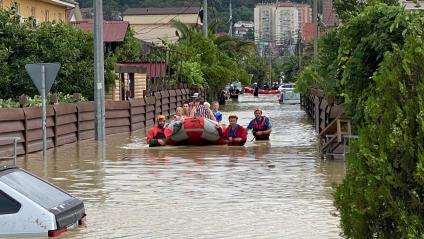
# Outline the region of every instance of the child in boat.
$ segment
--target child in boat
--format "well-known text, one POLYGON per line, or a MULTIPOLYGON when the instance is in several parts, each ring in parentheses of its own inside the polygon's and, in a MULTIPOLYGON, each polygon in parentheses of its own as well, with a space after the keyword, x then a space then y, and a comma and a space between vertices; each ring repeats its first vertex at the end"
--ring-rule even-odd
POLYGON ((235 115, 230 115, 228 119, 229 119, 229 125, 225 131, 224 134, 224 138, 228 145, 231 146, 242 146, 246 143, 247 137, 247 133, 245 129, 237 123, 238 119, 239 118, 235 115))
POLYGON ((212 111, 215 117, 217 122, 220 123, 221 123, 222 119, 222 114, 219 110, 219 103, 216 101, 215 100, 212 104, 212 111))
POLYGON ((176 112, 174 116, 173 117, 173 121, 180 121, 184 120, 185 117, 183 112, 183 108, 181 107, 177 107, 176 110, 176 112))

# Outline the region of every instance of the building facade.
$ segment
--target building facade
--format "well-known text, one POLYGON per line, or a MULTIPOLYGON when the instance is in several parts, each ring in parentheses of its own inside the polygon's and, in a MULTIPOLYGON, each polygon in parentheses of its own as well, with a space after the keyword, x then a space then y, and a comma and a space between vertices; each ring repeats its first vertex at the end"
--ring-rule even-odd
POLYGON ((162 45, 162 40, 170 42, 174 42, 178 40, 178 34, 176 29, 172 25, 172 20, 177 20, 185 24, 193 26, 201 26, 200 7, 183 7, 181 8, 128 8, 123 14, 123 20, 128 21, 135 32, 135 37, 140 40, 158 45, 162 45))
POLYGON ((333 9, 333 4, 332 0, 323 0, 322 5, 323 9, 322 10, 322 23, 323 23, 325 27, 333 27, 338 25, 339 23, 339 19, 338 21, 337 15, 334 8, 333 9))
POLYGON ((297 44, 300 41, 305 41, 304 37, 306 29, 305 25, 312 23, 312 10, 310 6, 306 4, 300 4, 289 2, 282 2, 284 3, 264 4, 257 4, 254 11, 255 27, 255 42, 259 47, 271 45, 271 47, 284 48, 289 48, 293 45, 297 44))
POLYGON ((72 0, 0 0, 0 9, 10 9, 15 6, 16 12, 24 20, 32 17, 36 23, 56 21, 62 21, 66 22, 78 20, 78 14, 75 9, 78 8, 78 3, 72 0))
POLYGON ((296 7, 286 6, 279 6, 276 8, 275 21, 275 46, 289 46, 294 44, 298 41, 299 31, 301 28, 301 23, 299 20, 299 12, 296 7))
POLYGON ((273 44, 274 40, 274 31, 273 26, 275 10, 276 8, 274 4, 257 4, 254 10, 254 27, 255 43, 259 46, 264 46, 273 44))
POLYGON ((254 22, 248 21, 239 21, 234 24, 234 35, 235 37, 247 39, 249 37, 249 33, 250 31, 253 35, 254 29, 254 22))
POLYGON ((415 4, 413 0, 399 0, 400 4, 406 7, 405 8, 405 9, 410 10, 423 10, 424 8, 424 1, 418 1, 415 4))

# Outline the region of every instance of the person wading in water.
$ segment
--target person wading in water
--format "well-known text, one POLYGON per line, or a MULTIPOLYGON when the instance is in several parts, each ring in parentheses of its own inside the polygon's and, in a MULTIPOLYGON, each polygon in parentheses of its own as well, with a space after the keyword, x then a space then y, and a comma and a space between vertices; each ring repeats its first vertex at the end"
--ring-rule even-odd
POLYGON ((251 120, 247 128, 248 130, 252 130, 252 132, 255 138, 255 140, 269 140, 270 135, 272 131, 271 126, 271 124, 269 118, 265 116, 262 116, 262 111, 259 107, 254 111, 255 119, 251 120))
POLYGON ((166 145, 165 127, 166 121, 166 116, 162 115, 158 115, 157 118, 157 125, 153 127, 148 131, 146 140, 150 147, 162 146, 166 145))
POLYGON ((243 146, 245 143, 247 139, 247 133, 246 131, 241 125, 237 124, 238 117, 235 115, 230 115, 228 119, 229 119, 229 125, 226 129, 224 133, 224 138, 229 146, 243 146))

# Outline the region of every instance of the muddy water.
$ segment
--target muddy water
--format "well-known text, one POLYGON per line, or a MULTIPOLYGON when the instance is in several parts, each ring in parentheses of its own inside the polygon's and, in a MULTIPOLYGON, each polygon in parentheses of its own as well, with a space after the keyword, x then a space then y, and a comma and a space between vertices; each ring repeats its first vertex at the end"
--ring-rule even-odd
POLYGON ((333 184, 340 182, 344 174, 344 163, 339 161, 322 161, 316 158, 316 135, 304 112, 296 105, 279 105, 275 96, 262 96, 255 98, 249 95, 242 95, 238 102, 230 102, 222 109, 225 120, 230 112, 239 115, 239 123, 246 125, 253 116, 253 109, 259 106, 271 117, 273 132, 270 143, 257 143, 249 140, 245 147, 229 148, 225 146, 201 147, 176 147, 148 148, 143 144, 145 132, 108 136, 104 147, 91 140, 60 147, 49 152, 48 162, 41 161, 41 154, 34 154, 19 160, 19 165, 59 186, 74 195, 84 200, 87 213, 87 226, 65 233, 61 238, 340 238, 339 219, 333 205, 331 193, 333 184))

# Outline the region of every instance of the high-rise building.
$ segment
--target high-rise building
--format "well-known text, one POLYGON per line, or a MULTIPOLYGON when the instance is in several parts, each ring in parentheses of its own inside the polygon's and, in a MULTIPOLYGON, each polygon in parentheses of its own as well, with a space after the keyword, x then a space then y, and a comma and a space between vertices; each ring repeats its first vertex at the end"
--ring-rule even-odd
POLYGON ((299 12, 297 8, 293 6, 288 6, 281 5, 277 6, 275 16, 275 46, 289 46, 294 44, 297 42, 299 31, 301 28, 301 22, 299 22, 299 12))
POLYGON ((260 4, 256 5, 254 13, 255 21, 255 43, 260 47, 266 45, 282 48, 297 44, 299 40, 304 40, 304 33, 305 29, 304 25, 312 22, 312 11, 310 6, 306 4, 300 4, 289 2, 282 2, 284 3, 266 4, 260 4))
POLYGON ((260 46, 271 45, 274 40, 273 21, 275 9, 275 4, 257 4, 254 10, 254 27, 255 43, 260 46))
POLYGON ((322 13, 323 18, 322 21, 325 27, 332 27, 338 25, 338 20, 337 15, 334 8, 333 9, 333 4, 332 0, 323 0, 322 5, 323 6, 322 13))

